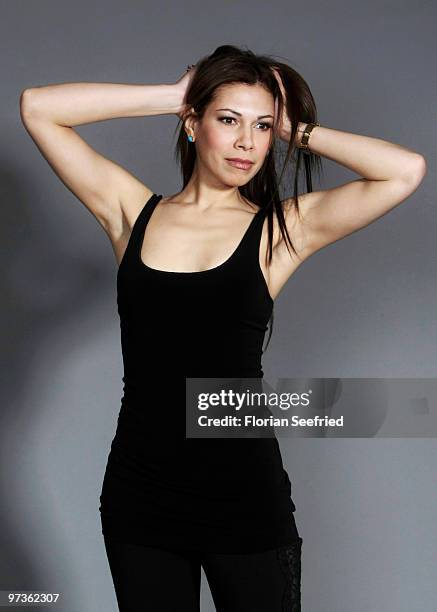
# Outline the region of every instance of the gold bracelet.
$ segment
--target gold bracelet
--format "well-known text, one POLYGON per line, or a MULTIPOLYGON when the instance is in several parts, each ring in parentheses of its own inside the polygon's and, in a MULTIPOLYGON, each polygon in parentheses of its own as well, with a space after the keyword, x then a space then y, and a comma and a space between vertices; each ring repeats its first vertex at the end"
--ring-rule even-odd
POLYGON ((304 152, 308 154, 310 152, 308 144, 310 136, 312 131, 316 126, 320 126, 320 123, 316 122, 312 123, 308 123, 304 129, 299 148, 303 149, 304 152))

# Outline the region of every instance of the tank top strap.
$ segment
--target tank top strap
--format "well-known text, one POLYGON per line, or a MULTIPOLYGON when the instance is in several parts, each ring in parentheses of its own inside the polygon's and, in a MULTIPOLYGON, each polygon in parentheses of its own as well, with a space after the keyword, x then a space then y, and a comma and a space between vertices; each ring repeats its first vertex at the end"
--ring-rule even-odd
POLYGON ((264 222, 266 215, 266 207, 261 207, 255 214, 247 231, 243 238, 241 246, 243 255, 249 258, 249 261, 254 261, 253 257, 258 258, 261 238, 264 222))
POLYGON ((154 193, 145 204, 139 214, 133 225, 129 242, 129 246, 130 250, 135 249, 142 244, 143 235, 149 219, 156 205, 163 196, 154 193))

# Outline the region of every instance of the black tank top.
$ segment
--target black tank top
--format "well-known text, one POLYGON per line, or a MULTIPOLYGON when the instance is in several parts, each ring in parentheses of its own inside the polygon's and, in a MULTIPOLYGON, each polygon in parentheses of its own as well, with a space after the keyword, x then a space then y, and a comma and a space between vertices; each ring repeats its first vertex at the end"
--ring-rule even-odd
POLYGON ((142 261, 141 252, 146 226, 162 195, 153 194, 136 219, 117 274, 117 296, 124 370, 122 404, 106 470, 100 508, 104 531, 123 535, 137 542, 223 552, 251 552, 288 544, 299 538, 293 516, 295 508, 290 496, 290 481, 285 470, 276 438, 194 439, 185 437, 185 385, 187 377, 240 377, 263 378, 261 361, 263 342, 273 308, 273 303, 259 261, 259 249, 265 211, 262 207, 256 212, 236 249, 225 262, 211 269, 195 272, 176 272, 153 269, 142 261))

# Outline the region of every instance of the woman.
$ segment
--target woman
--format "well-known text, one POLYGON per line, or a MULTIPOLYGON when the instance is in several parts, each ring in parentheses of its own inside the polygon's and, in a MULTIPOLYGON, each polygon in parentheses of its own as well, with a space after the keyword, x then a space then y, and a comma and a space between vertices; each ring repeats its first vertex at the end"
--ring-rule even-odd
POLYGON ((99 221, 110 239, 118 263, 117 298, 124 365, 122 405, 106 469, 100 501, 103 534, 120 610, 199 610, 201 566, 204 570, 218 611, 300 611, 300 556, 302 540, 295 525, 290 481, 275 437, 195 439, 185 435, 185 384, 187 378, 249 377, 258 382, 263 376, 261 361, 263 340, 270 320, 270 336, 274 299, 299 265, 317 250, 366 226, 391 210, 415 191, 427 170, 422 155, 387 141, 327 128, 317 122, 315 101, 303 77, 284 63, 226 44, 200 61, 173 85, 140 85, 69 83, 25 90, 21 99, 21 114, 26 129, 59 177, 99 221), (93 151, 72 128, 77 125, 119 117, 136 117, 174 113, 182 122, 177 148, 183 175, 183 190, 168 197, 160 196, 120 166, 93 151), (311 171, 324 156, 358 173, 362 177, 332 189, 312 192, 311 171), (280 201, 274 155, 280 140, 289 145, 281 176, 292 157, 295 164, 294 196, 280 201), (297 182, 303 160, 308 192, 298 197, 297 182))

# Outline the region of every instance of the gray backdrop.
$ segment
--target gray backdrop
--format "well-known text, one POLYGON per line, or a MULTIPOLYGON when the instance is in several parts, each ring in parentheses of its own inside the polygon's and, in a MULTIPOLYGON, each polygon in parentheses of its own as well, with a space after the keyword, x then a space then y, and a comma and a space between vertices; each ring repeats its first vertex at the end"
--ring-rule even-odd
MULTIPOLYGON (((428 161, 428 174, 415 194, 379 221, 315 254, 297 270, 276 300, 274 334, 264 358, 265 377, 273 382, 280 377, 436 377, 436 286, 434 173, 435 111, 434 65, 436 8, 429 2, 257 2, 116 2, 2 1, 1 6, 2 257, 3 299, 0 513, 1 589, 34 589, 60 592, 65 601, 52 609, 68 612, 116 611, 116 602, 100 529, 98 506, 104 469, 120 406, 122 366, 115 292, 116 263, 108 238, 91 215, 57 178, 20 123, 19 96, 25 87, 72 81, 146 83, 174 82, 190 64, 222 43, 245 45, 257 52, 280 54, 308 80, 316 99, 322 125, 389 140, 421 152, 428 161)), ((305 439, 281 440, 284 462, 292 482, 297 524, 303 538, 302 601, 306 612, 435 611, 437 574, 436 478, 437 450, 436 439, 305 439)), ((175 115, 115 120, 76 128, 93 147, 132 171, 156 192, 167 195, 182 188, 173 156, 175 115)), ((358 176, 325 159, 325 179, 313 188, 327 188, 358 176)), ((202 599, 204 612, 215 609, 203 574, 202 599)))

